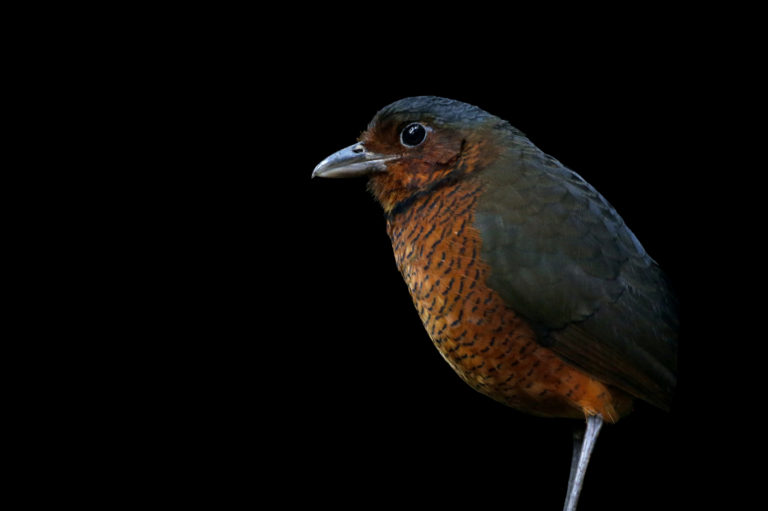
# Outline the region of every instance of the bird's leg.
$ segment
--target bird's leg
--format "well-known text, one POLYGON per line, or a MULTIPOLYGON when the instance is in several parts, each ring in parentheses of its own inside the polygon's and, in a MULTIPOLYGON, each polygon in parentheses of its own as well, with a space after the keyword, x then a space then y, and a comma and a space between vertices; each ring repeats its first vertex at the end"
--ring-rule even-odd
POLYGON ((577 468, 578 462, 582 448, 582 445, 584 440, 585 428, 584 426, 580 426, 573 432, 573 449, 568 486, 566 496, 566 505, 570 499, 571 492, 573 487, 574 478, 577 468))
POLYGON ((603 421, 600 415, 587 416, 586 423, 586 432, 580 430, 574 433, 574 447, 566 499, 564 507, 564 511, 576 511, 578 501, 588 463, 603 421))

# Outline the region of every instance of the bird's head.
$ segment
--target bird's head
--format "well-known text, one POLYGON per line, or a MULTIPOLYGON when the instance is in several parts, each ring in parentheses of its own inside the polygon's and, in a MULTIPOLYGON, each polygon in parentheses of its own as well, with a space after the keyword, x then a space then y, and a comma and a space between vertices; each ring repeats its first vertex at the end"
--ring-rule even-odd
POLYGON ((458 101, 430 96, 407 98, 394 102, 379 111, 356 143, 329 156, 314 168, 313 176, 336 178, 362 176, 369 176, 369 188, 388 213, 399 203, 413 195, 447 180, 460 179, 485 167, 497 157, 503 144, 499 143, 501 138, 519 133, 507 123, 477 107, 458 101))

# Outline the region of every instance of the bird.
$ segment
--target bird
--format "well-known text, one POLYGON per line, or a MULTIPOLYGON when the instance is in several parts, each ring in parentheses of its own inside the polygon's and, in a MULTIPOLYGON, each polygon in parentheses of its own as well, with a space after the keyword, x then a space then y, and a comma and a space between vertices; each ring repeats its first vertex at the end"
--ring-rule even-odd
POLYGON ((395 101, 378 111, 356 142, 322 160, 314 169, 311 177, 332 178, 366 177, 369 190, 383 209, 396 263, 431 341, 460 378, 476 391, 519 411, 542 417, 584 420, 584 427, 576 432, 564 511, 575 511, 591 454, 603 422, 614 423, 631 412, 636 398, 668 412, 677 380, 678 303, 665 274, 607 200, 581 176, 535 146, 524 133, 505 120, 469 103, 435 96, 415 96, 395 101))

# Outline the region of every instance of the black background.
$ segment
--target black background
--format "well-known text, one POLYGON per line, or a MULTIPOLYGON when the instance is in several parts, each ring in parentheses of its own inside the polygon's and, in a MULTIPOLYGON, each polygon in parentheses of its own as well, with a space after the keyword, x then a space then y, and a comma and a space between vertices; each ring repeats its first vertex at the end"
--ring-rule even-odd
POLYGON ((537 53, 515 41, 492 53, 470 42, 451 52, 425 38, 385 40, 381 47, 367 44, 376 33, 352 34, 328 45, 322 26, 293 48, 271 39, 253 39, 251 30, 218 30, 180 50, 173 44, 163 45, 135 76, 126 76, 125 117, 141 121, 142 129, 130 134, 121 182, 130 197, 119 223, 137 243, 118 241, 128 305, 120 312, 126 342, 120 348, 130 377, 121 383, 117 422, 129 432, 126 450, 151 453, 149 470, 178 488, 213 500, 275 498, 283 504, 341 505, 351 507, 458 504, 476 508, 497 504, 516 509, 560 509, 565 494, 571 451, 571 432, 578 422, 530 417, 491 401, 461 383, 430 343, 394 263, 382 213, 361 180, 310 180, 313 167, 327 155, 354 142, 378 109, 403 96, 431 94, 469 102, 511 122, 541 148, 583 176, 613 204, 653 258, 665 269, 681 301, 680 386, 670 414, 638 402, 634 413, 602 431, 590 466, 579 509, 687 509, 711 500, 709 489, 727 464, 729 448, 712 444, 713 415, 723 401, 722 387, 712 382, 712 368, 719 356, 718 344, 700 341, 713 334, 711 288, 721 277, 709 275, 709 288, 701 280, 715 255, 702 249, 702 190, 715 163, 707 160, 701 129, 716 109, 700 84, 714 73, 690 46, 622 43, 618 52, 604 40, 575 48, 565 40, 555 50, 537 53))

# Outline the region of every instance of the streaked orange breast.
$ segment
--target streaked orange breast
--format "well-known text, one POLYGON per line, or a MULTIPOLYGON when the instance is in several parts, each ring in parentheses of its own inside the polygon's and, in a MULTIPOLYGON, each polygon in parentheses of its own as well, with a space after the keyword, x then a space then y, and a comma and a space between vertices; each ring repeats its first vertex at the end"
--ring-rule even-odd
POLYGON ((417 310, 430 337, 442 355, 464 381, 481 393, 519 410, 543 416, 579 418, 586 414, 599 414, 612 423, 631 409, 631 400, 626 394, 603 384, 562 360, 550 350, 536 343, 534 332, 525 320, 504 304, 500 296, 485 284, 490 268, 479 258, 481 241, 473 223, 473 210, 482 188, 477 180, 465 179, 437 189, 426 195, 415 198, 406 209, 388 217, 388 227, 397 265, 408 287, 417 310))

